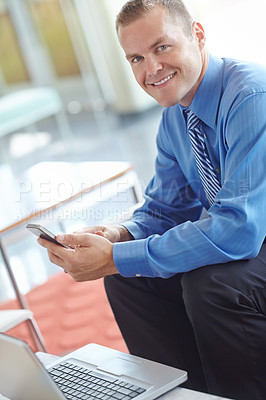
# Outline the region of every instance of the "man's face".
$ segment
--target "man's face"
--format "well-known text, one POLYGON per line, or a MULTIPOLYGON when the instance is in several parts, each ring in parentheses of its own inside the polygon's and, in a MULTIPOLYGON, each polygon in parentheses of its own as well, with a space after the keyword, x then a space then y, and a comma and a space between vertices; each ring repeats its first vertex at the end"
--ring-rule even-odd
POLYGON ((138 19, 127 26, 119 28, 118 35, 121 45, 131 66, 135 77, 140 86, 161 105, 165 107, 169 107, 179 103, 185 106, 189 106, 207 68, 207 57, 205 51, 205 37, 204 32, 199 24, 193 24, 192 32, 192 36, 187 36, 180 25, 174 22, 169 16, 166 10, 160 6, 156 6, 150 13, 143 17, 138 19))

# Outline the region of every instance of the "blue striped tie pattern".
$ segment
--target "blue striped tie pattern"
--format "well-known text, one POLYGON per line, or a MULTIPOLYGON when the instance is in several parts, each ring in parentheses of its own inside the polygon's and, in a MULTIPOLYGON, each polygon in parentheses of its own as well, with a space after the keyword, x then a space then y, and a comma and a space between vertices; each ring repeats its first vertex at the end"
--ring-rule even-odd
POLYGON ((214 203, 215 197, 221 187, 220 183, 216 175, 212 164, 210 160, 204 139, 205 135, 200 129, 201 120, 190 110, 186 110, 187 118, 187 128, 189 135, 197 167, 204 190, 210 206, 214 203))

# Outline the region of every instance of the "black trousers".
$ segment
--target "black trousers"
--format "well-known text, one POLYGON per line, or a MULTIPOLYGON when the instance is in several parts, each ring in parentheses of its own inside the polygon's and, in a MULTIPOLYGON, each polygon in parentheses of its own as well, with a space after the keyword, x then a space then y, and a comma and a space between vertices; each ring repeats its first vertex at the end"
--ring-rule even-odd
POLYGON ((254 259, 207 266, 182 274, 178 274, 168 279, 154 278, 126 278, 116 275, 105 278, 105 286, 108 298, 114 314, 130 353, 186 370, 189 377, 187 382, 183 386, 193 389, 239 400, 266 400, 266 243, 264 243, 258 256, 254 259))

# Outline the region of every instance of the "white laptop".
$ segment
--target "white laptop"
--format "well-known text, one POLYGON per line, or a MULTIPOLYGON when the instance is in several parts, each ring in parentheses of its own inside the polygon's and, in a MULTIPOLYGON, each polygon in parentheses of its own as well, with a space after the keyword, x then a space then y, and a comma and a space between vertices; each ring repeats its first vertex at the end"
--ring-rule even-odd
POLYGON ((63 400, 67 399, 98 400, 140 400, 153 399, 184 382, 187 378, 187 373, 181 370, 95 344, 89 344, 63 357, 58 358, 45 368, 25 342, 7 335, 0 333, 0 394, 11 400, 63 400))

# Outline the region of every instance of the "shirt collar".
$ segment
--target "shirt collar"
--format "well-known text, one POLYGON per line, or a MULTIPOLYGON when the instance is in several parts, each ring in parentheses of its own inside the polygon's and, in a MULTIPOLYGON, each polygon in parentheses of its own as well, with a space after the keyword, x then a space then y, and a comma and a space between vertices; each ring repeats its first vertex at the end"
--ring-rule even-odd
POLYGON ((222 88, 223 63, 222 59, 216 57, 210 54, 208 67, 206 72, 195 95, 189 108, 207 125, 214 129, 216 124, 216 119, 218 111, 218 107, 220 100, 222 88))

